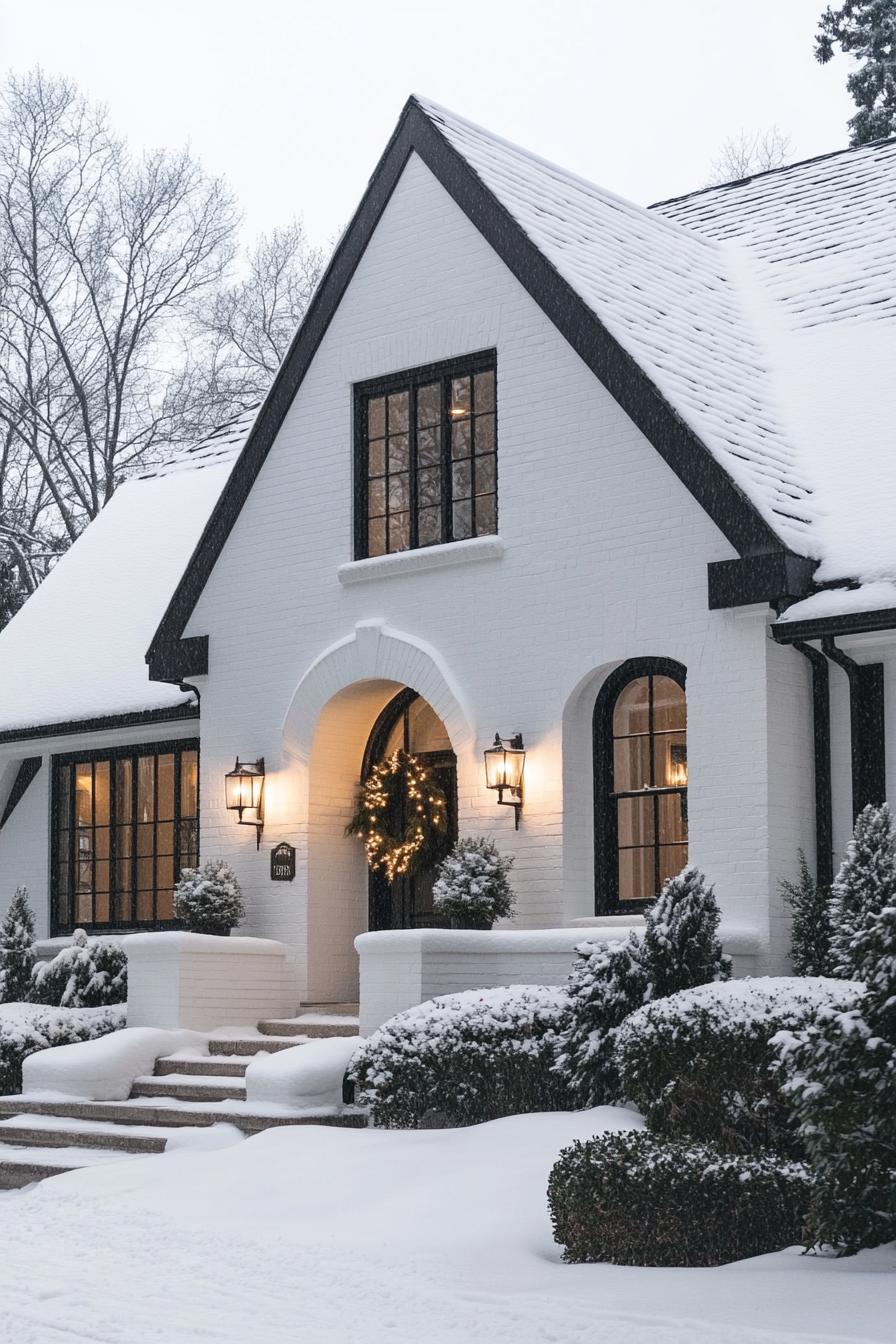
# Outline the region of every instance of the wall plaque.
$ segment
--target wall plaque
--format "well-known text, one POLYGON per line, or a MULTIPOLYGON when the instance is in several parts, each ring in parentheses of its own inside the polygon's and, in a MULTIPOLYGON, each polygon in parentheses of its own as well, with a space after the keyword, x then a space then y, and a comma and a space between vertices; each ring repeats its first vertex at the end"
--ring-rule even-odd
POLYGON ((271 852, 271 868, 270 875, 272 881, 291 881, 295 879, 296 857, 295 847, 285 842, 277 845, 271 852))

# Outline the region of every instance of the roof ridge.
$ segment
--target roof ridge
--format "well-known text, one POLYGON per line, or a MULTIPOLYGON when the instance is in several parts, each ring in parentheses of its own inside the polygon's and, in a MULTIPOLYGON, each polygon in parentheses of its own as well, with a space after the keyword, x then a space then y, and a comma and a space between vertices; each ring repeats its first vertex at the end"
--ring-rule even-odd
POLYGON ((764 178, 783 174, 837 157, 891 146, 896 147, 896 136, 889 136, 857 146, 848 146, 803 159, 725 182, 711 184, 674 196, 652 202, 643 209, 652 211, 664 206, 677 203, 710 193, 730 190, 764 178))

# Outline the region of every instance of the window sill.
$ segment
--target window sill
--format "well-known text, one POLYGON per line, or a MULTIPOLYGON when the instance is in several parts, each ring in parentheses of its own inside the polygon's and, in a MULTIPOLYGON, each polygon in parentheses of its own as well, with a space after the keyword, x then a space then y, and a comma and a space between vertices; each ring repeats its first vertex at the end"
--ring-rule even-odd
POLYGON ((349 562, 340 566, 337 572, 340 583, 348 585, 396 575, 421 572, 433 569, 500 558, 506 546, 500 536, 486 536, 349 562))

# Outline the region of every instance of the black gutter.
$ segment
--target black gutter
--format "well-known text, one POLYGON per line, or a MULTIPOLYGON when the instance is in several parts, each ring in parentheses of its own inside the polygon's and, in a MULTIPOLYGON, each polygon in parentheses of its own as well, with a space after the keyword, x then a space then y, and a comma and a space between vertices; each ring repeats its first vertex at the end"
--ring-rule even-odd
POLYGON ((796 642, 793 646, 810 661, 812 672, 816 846, 816 879, 819 885, 829 887, 833 879, 832 771, 831 766, 829 680, 828 660, 822 652, 802 642, 796 642))
POLYGON ((170 708, 147 710, 93 718, 30 726, 25 728, 0 731, 0 744, 67 735, 84 732, 103 732, 123 728, 173 721, 193 719, 199 717, 198 705, 188 703, 170 708))
POLYGON ((777 622, 770 627, 776 642, 784 644, 831 636, 868 633, 896 629, 896 608, 885 608, 880 610, 861 612, 790 622, 777 622))
POLYGON ((883 663, 858 664, 835 644, 833 636, 822 637, 822 649, 825 656, 843 669, 849 679, 852 789, 853 820, 867 804, 879 805, 886 800, 884 681, 883 663))

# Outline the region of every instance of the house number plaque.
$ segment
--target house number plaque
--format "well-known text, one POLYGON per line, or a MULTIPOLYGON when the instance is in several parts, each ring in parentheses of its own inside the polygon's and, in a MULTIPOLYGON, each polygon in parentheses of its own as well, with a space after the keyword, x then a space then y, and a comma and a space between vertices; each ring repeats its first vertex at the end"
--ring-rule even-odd
POLYGON ((271 852, 271 870, 270 875, 272 881, 292 881, 295 877, 295 866, 296 852, 295 847, 284 842, 277 845, 271 852))

